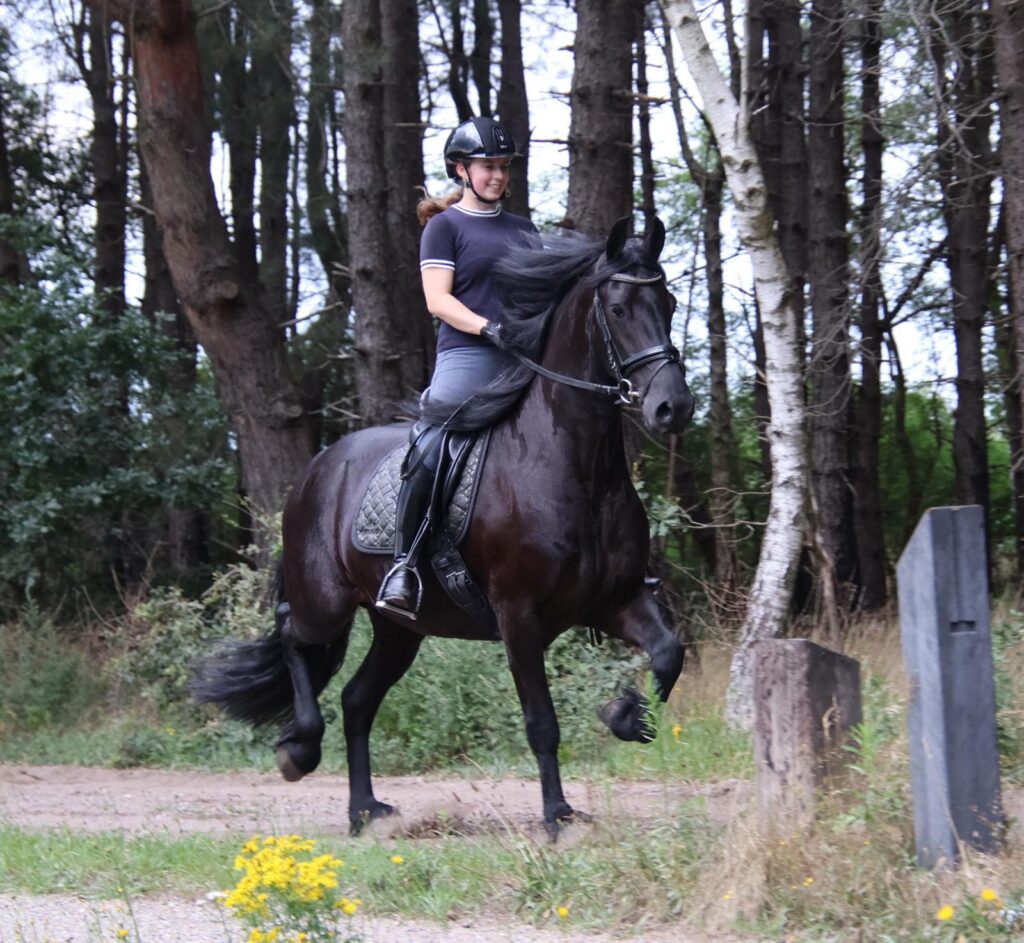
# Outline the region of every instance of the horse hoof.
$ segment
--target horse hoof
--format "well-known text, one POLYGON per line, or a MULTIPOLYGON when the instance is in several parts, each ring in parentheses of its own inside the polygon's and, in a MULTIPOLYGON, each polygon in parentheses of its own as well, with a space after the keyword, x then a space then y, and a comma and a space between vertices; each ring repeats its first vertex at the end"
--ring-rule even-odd
POLYGON ((613 699, 598 709, 598 715, 601 720, 618 739, 629 742, 649 743, 655 738, 647 720, 649 711, 646 699, 633 689, 627 687, 621 696, 613 699))
POLYGON ((563 809, 557 812, 550 818, 545 818, 544 825, 550 840, 556 843, 560 834, 565 827, 576 823, 589 824, 593 822, 593 817, 589 814, 572 808, 566 805, 563 809))
POLYGON ((350 835, 355 836, 359 835, 365 826, 372 822, 398 813, 397 809, 391 805, 374 800, 369 806, 356 810, 350 810, 350 835))
POLYGON ((284 779, 289 782, 296 782, 315 770, 319 763, 320 757, 319 747, 304 746, 296 741, 283 741, 278 744, 276 755, 277 766, 284 779))

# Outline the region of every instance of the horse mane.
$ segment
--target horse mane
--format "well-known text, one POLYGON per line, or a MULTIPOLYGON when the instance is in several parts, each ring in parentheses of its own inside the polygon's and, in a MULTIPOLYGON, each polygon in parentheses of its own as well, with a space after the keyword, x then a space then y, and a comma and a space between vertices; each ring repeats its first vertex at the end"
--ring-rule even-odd
MULTIPOLYGON (((660 266, 644 257, 636 240, 629 240, 620 253, 610 261, 604 258, 605 242, 570 232, 544 236, 532 233, 527 244, 512 248, 493 270, 503 301, 502 333, 509 348, 534 361, 541 359, 554 315, 572 295, 579 295, 592 290, 617 272, 639 268, 655 273, 661 271, 660 266)), ((509 366, 482 390, 463 403, 427 400, 421 407, 422 418, 432 425, 446 424, 455 431, 475 431, 493 425, 513 408, 537 373, 517 360, 510 358, 509 366)))

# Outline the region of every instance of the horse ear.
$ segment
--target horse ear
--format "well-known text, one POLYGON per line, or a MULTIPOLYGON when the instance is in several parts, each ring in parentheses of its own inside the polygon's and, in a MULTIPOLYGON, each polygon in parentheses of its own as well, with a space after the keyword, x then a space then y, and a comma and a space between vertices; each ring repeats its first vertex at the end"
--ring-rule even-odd
POLYGON ((643 246, 643 254, 646 259, 652 263, 656 263, 664 247, 666 231, 664 225, 660 219, 655 216, 651 229, 647 234, 643 246))
POLYGON ((617 257, 621 252, 625 244, 628 234, 629 227, 631 222, 631 217, 623 217, 616 221, 613 225, 607 240, 605 253, 606 259, 610 261, 617 257))

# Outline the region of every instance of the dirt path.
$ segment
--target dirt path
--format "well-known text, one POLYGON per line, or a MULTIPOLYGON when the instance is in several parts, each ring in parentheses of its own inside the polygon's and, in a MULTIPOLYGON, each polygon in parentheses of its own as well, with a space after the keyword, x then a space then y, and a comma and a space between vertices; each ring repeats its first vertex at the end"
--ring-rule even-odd
MULTIPOLYGON (((254 773, 215 774, 154 770, 116 770, 72 767, 37 767, 0 764, 0 821, 28 829, 66 827, 75 831, 121 831, 131 834, 237 834, 242 837, 258 832, 346 835, 346 787, 343 776, 318 775, 292 785, 274 775, 254 773)), ((511 778, 475 781, 421 777, 382 777, 375 782, 378 797, 397 806, 403 814, 388 822, 387 834, 425 835, 439 821, 469 832, 502 831, 510 825, 530 830, 539 828, 539 788, 537 782, 511 778)), ((43 897, 0 894, 0 943, 95 943, 117 939, 117 929, 132 927, 121 901, 89 901, 62 895, 43 897)), ((566 796, 574 806, 599 815, 623 815, 650 822, 671 814, 687 798, 702 797, 711 816, 723 821, 733 817, 749 796, 748 783, 732 782, 700 786, 635 782, 618 784, 567 783, 566 796)), ((365 943, 511 943, 605 943, 609 936, 485 923, 443 926, 386 919, 366 919, 359 928, 365 943)), ((237 928, 225 924, 220 909, 208 900, 144 899, 133 902, 139 943, 243 943, 237 928)), ((679 926, 618 938, 653 943, 744 943, 746 938, 725 934, 701 934, 679 926)))
MULTIPOLYGON (((65 826, 78 831, 122 831, 130 833, 283 833, 347 834, 347 783, 343 776, 318 774, 296 783, 285 783, 279 775, 246 772, 221 774, 139 769, 121 771, 97 768, 0 765, 0 820, 29 829, 65 826)), ((406 776, 375 778, 376 797, 396 806, 402 814, 393 827, 409 835, 421 834, 441 817, 461 831, 482 832, 504 829, 508 825, 528 829, 539 828, 540 794, 538 782, 513 778, 470 780, 406 776)), ((748 783, 729 781, 710 785, 635 782, 595 785, 567 782, 566 795, 572 806, 601 815, 623 815, 649 821, 671 813, 687 798, 702 797, 711 815, 722 822, 732 818, 748 795, 748 783)))

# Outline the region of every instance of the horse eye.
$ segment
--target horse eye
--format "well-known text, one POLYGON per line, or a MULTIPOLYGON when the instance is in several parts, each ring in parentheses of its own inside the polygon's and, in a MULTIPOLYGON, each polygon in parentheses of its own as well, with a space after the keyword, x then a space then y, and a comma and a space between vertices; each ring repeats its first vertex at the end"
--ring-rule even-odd
POLYGON ((626 315, 626 310, 621 304, 614 304, 610 306, 610 311, 613 316, 618 319, 622 319, 626 315))
POLYGON ((678 306, 678 299, 674 296, 670 295, 669 308, 671 314, 674 314, 678 306))

